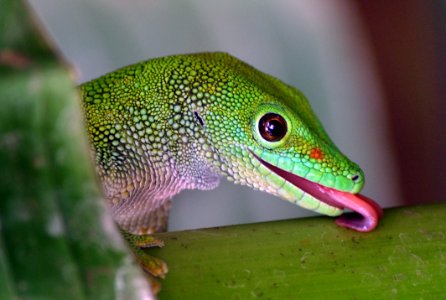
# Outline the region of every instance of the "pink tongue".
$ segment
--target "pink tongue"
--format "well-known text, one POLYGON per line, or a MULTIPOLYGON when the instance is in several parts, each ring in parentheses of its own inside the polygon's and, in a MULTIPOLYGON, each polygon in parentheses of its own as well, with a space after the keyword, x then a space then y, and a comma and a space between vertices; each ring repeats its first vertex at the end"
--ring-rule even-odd
POLYGON ((337 206, 351 210, 355 213, 348 213, 342 215, 336 219, 336 224, 342 227, 350 228, 351 229, 362 232, 369 232, 376 228, 379 218, 381 218, 383 214, 382 210, 378 204, 372 200, 362 195, 338 191, 320 186, 324 193, 328 194, 330 198, 336 202, 337 206))

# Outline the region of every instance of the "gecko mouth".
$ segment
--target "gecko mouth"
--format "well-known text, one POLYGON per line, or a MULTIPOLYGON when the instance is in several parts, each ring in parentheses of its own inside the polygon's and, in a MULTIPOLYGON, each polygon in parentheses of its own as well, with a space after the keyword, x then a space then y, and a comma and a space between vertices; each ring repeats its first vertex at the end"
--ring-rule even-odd
POLYGON ((310 195, 316 199, 329 205, 341 209, 349 209, 353 211, 353 213, 344 214, 336 219, 336 224, 340 226, 352 229, 356 231, 365 232, 371 231, 377 226, 379 218, 382 218, 382 210, 378 204, 372 200, 362 195, 345 192, 330 188, 308 180, 297 175, 293 174, 273 165, 262 159, 250 151, 253 156, 257 159, 267 168, 274 173, 292 184, 304 192, 310 195))

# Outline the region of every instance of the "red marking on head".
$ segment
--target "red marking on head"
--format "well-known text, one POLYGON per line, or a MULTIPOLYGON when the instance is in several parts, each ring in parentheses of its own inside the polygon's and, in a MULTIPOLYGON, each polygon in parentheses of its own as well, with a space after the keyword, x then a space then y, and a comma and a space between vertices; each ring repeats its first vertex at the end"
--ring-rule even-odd
POLYGON ((324 156, 324 154, 320 148, 313 148, 312 150, 311 148, 310 154, 310 158, 318 160, 322 160, 324 156))

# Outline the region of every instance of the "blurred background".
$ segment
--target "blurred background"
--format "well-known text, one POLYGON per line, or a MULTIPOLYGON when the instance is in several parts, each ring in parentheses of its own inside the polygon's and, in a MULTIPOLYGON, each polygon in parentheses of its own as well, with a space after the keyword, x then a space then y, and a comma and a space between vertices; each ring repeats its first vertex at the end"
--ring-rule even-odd
MULTIPOLYGON (((351 0, 324 1, 284 0, 269 1, 168 0, 149 1, 144 0, 28 0, 50 34, 56 45, 78 72, 78 84, 123 66, 155 57, 181 53, 212 51, 225 51, 274 76, 304 91, 332 138, 341 150, 365 169, 366 185, 362 192, 386 207, 443 201, 446 194, 446 96, 446 1, 393 0, 357 1, 351 0)), ((307 216, 312 213, 271 196, 223 181, 214 191, 185 191, 174 198, 170 221, 169 230, 176 230, 307 216)))

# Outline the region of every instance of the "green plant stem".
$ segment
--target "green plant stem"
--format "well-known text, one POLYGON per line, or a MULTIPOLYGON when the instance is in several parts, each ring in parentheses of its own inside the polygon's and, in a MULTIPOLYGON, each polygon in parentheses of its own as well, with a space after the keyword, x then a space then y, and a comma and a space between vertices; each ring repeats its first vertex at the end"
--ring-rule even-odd
POLYGON ((160 295, 160 299, 330 299, 433 299, 441 299, 446 293, 446 204, 424 206, 388 209, 377 230, 370 233, 359 233, 335 226, 332 219, 323 217, 234 226, 229 227, 165 233, 156 235, 167 243, 163 249, 154 249, 149 252, 169 262, 169 272, 160 295))

